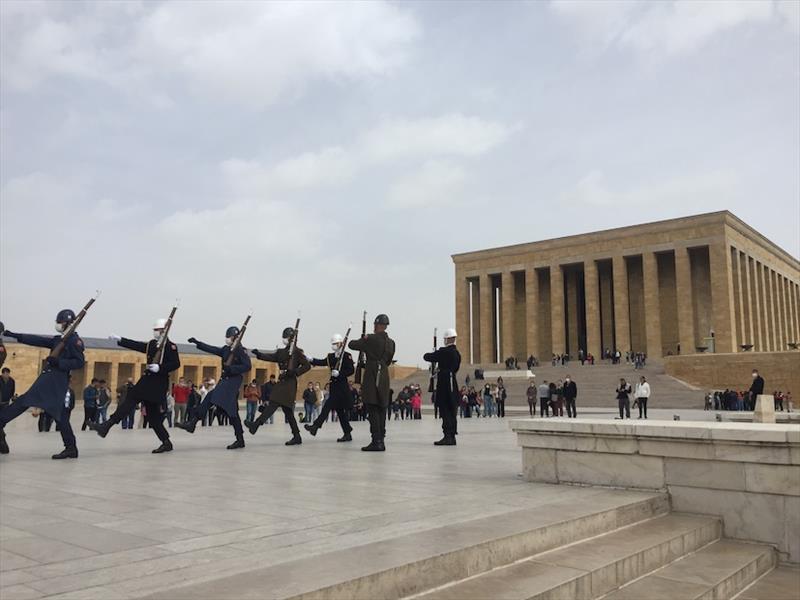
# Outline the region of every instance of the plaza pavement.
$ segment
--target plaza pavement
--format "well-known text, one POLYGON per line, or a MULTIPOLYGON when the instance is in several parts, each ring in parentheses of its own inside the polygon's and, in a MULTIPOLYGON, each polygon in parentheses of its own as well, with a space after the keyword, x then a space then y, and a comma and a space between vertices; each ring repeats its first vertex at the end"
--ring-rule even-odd
MULTIPOLYGON (((156 594, 171 598, 169 590, 188 585, 201 592, 204 585, 273 565, 469 521, 541 507, 544 511, 638 498, 636 492, 524 483, 519 476, 521 456, 505 420, 468 419, 459 421, 459 447, 432 447, 440 432, 438 423, 427 417, 421 421, 389 422, 386 454, 361 453, 359 448, 368 439, 368 423, 355 423, 354 443, 337 445, 338 425, 328 423, 315 439, 305 434, 302 447, 284 447, 289 431, 280 418, 254 436, 247 435, 247 448, 239 451, 224 450, 234 437, 230 427, 199 428, 195 435, 173 430, 174 452, 163 455, 149 454, 157 441, 150 430, 114 430, 104 441, 91 432, 77 432, 81 459, 53 462, 48 456, 61 447, 58 433, 9 432, 12 454, 0 457, 0 598, 7 600, 47 598, 133 598, 156 594)), ((269 597, 269 582, 264 582, 264 597, 269 597)))

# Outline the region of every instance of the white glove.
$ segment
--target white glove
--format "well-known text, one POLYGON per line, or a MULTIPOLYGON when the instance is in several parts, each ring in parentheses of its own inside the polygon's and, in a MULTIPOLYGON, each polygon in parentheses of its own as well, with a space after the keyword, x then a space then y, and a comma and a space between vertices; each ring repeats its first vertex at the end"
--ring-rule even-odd
POLYGON ((338 370, 334 369, 331 371, 331 375, 333 378, 337 378, 339 375, 340 374, 338 370))
POLYGON ((115 335, 117 334, 113 334, 108 336, 108 339, 111 340, 118 342, 122 340, 121 336, 115 335))
POLYGON ((160 370, 160 365, 155 363, 151 364, 147 364, 147 370, 153 373, 158 373, 160 370))

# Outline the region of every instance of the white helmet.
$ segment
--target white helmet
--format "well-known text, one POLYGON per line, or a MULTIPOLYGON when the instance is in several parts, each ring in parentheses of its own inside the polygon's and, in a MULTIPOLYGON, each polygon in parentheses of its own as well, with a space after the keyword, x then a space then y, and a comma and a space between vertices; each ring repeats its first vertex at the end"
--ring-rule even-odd
POLYGON ((163 318, 158 318, 155 322, 152 329, 157 330, 163 329, 166 327, 167 323, 167 319, 163 318))
POLYGON ((457 333, 455 329, 453 328, 449 328, 444 331, 443 338, 446 339, 455 338, 457 337, 457 333))
POLYGON ((342 335, 338 333, 336 333, 331 336, 330 344, 331 342, 332 346, 334 344, 338 344, 342 343, 344 339, 342 335))

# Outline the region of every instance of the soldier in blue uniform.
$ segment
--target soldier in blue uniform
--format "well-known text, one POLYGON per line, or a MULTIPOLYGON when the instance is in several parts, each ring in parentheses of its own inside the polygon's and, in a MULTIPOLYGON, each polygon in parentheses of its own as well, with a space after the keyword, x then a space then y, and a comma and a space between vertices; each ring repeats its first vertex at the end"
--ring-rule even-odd
POLYGON ((235 326, 231 326, 226 331, 225 335, 226 339, 225 346, 221 347, 211 346, 192 337, 187 340, 203 351, 221 357, 223 365, 222 370, 222 376, 219 382, 205 397, 188 421, 175 426, 193 434, 198 421, 202 420, 212 404, 227 414, 234 429, 236 438, 235 442, 227 446, 227 449, 245 448, 242 425, 238 410, 238 392, 242 388, 243 374, 251 370, 251 360, 247 351, 241 344, 235 349, 231 365, 225 365, 231 353, 231 347, 239 334, 240 330, 235 326))
POLYGON ((456 375, 460 367, 461 356, 455 344, 457 335, 456 330, 451 328, 444 331, 444 346, 435 351, 424 354, 423 359, 436 364, 437 370, 435 396, 435 401, 442 419, 443 438, 433 444, 439 446, 455 446, 457 430, 457 408, 459 400, 459 390, 456 375))
POLYGON ((173 451, 169 435, 163 423, 162 409, 169 387, 170 380, 169 374, 180 367, 180 359, 176 345, 168 339, 164 341, 164 350, 159 362, 155 361, 159 342, 167 324, 167 319, 162 318, 155 321, 153 328, 153 339, 146 342, 133 340, 115 335, 110 336, 119 346, 146 354, 147 360, 146 371, 136 384, 128 391, 123 402, 118 405, 117 409, 104 424, 90 423, 88 427, 104 438, 112 427, 121 421, 134 410, 137 404, 142 403, 145 407, 149 424, 162 444, 151 452, 155 454, 173 451))
POLYGON ((332 335, 331 343, 332 352, 324 359, 311 359, 310 363, 314 366, 325 366, 331 369, 329 396, 316 420, 311 424, 305 424, 305 428, 313 437, 326 421, 331 410, 335 410, 338 416, 343 435, 337 442, 352 442, 351 432, 353 427, 349 424, 348 414, 351 408, 353 399, 348 380, 349 376, 353 374, 355 370, 352 355, 345 350, 343 346, 344 339, 339 333, 332 335), (341 369, 337 368, 341 358, 341 369))
MULTIPOLYGON (((7 454, 9 450, 3 429, 5 425, 32 407, 43 409, 58 423, 65 449, 61 452, 52 456, 53 459, 79 458, 75 437, 69 421, 68 398, 68 384, 70 371, 82 368, 85 362, 83 342, 75 331, 64 342, 64 349, 58 357, 49 357, 43 371, 27 392, 18 397, 16 401, 0 410, 0 454, 7 454)), ((22 344, 52 349, 62 341, 62 335, 49 337, 27 334, 20 334, 6 331, 5 335, 15 339, 22 344)), ((63 333, 75 319, 75 312, 69 309, 63 309, 57 314, 55 328, 59 334, 63 333)))

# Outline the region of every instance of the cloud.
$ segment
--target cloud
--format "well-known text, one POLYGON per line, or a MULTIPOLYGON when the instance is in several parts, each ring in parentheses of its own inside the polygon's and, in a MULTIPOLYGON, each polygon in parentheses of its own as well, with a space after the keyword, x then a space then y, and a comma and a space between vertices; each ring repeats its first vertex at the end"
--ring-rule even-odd
POLYGON ((404 64, 421 29, 409 10, 384 2, 261 2, 239 1, 220 2, 187 0, 182 2, 142 3, 31 4, 30 8, 14 2, 3 2, 2 24, 2 80, 14 90, 30 91, 53 76, 108 83, 137 96, 144 96, 168 107, 172 102, 169 95, 185 88, 197 95, 255 108, 267 107, 282 97, 299 93, 317 80, 352 81, 383 75, 404 64))
POLYGON ((388 190, 386 203, 389 208, 399 209, 419 208, 452 204, 458 200, 463 191, 467 178, 467 174, 464 168, 451 162, 436 160, 431 160, 422 165, 417 171, 395 182, 388 190))
POLYGON ((586 40, 602 47, 616 46, 634 51, 645 56, 674 56, 690 54, 720 34, 743 25, 765 23, 776 18, 787 27, 796 31, 796 20, 792 18, 794 9, 785 6, 788 2, 717 0, 711 2, 666 0, 647 2, 576 0, 552 0, 549 6, 556 15, 576 28, 586 40))
POLYGON ((686 174, 660 180, 653 180, 623 189, 616 189, 609 183, 603 170, 593 170, 580 179, 571 190, 564 193, 562 197, 565 202, 604 207, 669 206, 695 210, 697 206, 726 205, 736 196, 740 183, 735 172, 728 170, 717 170, 704 173, 686 174))

